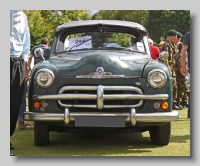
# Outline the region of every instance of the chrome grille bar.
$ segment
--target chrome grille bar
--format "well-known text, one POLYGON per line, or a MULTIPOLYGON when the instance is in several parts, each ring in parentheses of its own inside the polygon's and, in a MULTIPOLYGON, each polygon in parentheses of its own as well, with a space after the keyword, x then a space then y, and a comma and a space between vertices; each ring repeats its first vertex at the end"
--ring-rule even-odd
POLYGON ((141 95, 135 94, 137 95, 124 94, 120 94, 122 95, 105 95, 102 97, 106 100, 111 100, 115 99, 115 100, 130 99, 134 99, 149 100, 164 100, 168 98, 168 95, 166 94, 150 95, 141 95))
POLYGON ((71 90, 97 90, 98 87, 96 86, 65 86, 61 88, 58 93, 60 94, 64 92, 64 91, 71 90))

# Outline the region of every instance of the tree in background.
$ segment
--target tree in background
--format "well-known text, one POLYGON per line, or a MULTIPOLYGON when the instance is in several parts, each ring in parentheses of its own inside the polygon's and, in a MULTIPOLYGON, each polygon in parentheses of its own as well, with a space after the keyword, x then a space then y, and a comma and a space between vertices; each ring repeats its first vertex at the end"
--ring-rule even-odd
POLYGON ((27 15, 29 27, 30 29, 31 44, 31 48, 35 45, 40 44, 40 41, 42 37, 46 37, 49 38, 48 32, 48 28, 50 28, 44 23, 44 19, 41 14, 41 10, 24 10, 25 14, 27 15))
POLYGON ((90 14, 87 10, 24 10, 28 18, 28 22, 30 30, 31 40, 31 48, 35 45, 40 44, 40 41, 42 37, 47 37, 49 40, 49 47, 51 47, 53 39, 54 32, 59 25, 72 21, 85 20, 91 20, 92 16, 90 14))
POLYGON ((48 37, 49 41, 50 48, 52 43, 54 32, 58 26, 64 23, 81 20, 95 20, 99 19, 106 20, 122 20, 136 22, 143 25, 147 30, 150 38, 152 38, 155 44, 161 41, 166 39, 166 34, 169 30, 174 29, 178 31, 184 35, 188 31, 190 30, 190 10, 101 10, 93 15, 91 13, 89 10, 23 10, 27 15, 28 19, 31 37, 31 48, 35 45, 40 43, 40 39, 43 37, 48 37))
POLYGON ((143 25, 145 23, 146 19, 146 18, 148 15, 148 10, 100 10, 99 12, 94 15, 93 19, 99 20, 97 19, 110 20, 118 20, 131 21, 139 23, 143 25))
POLYGON ((136 22, 142 25, 147 29, 149 37, 152 38, 155 43, 159 43, 161 40, 165 40, 167 36, 166 35, 169 30, 174 29, 184 34, 188 31, 190 30, 190 11, 188 10, 99 10, 99 12, 94 14, 91 19, 114 20, 120 20, 131 21, 136 22))
POLYGON ((167 37, 167 33, 168 31, 173 29, 178 31, 184 35, 186 32, 190 30, 190 11, 188 10, 149 10, 148 15, 146 21, 144 25, 148 31, 149 37, 153 39, 156 43, 158 43, 162 40, 165 40, 167 37))
MULTIPOLYGON (((92 19, 97 20, 116 20, 131 21, 139 23, 143 25, 146 20, 147 14, 148 16, 148 11, 146 10, 140 10, 139 12, 136 10, 100 10, 98 13, 94 14, 92 19)), ((125 46, 129 42, 128 40, 130 37, 130 35, 124 34, 113 34, 118 42, 119 45, 121 46, 125 46)))

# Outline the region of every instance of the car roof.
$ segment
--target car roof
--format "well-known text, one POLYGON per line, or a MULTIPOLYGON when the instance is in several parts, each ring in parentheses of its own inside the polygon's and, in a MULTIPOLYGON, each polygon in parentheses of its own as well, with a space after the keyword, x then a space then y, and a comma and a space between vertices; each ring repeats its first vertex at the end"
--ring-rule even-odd
POLYGON ((133 22, 128 21, 112 20, 84 20, 82 21, 74 21, 67 23, 61 25, 57 27, 56 32, 67 28, 83 26, 87 26, 100 25, 104 25, 119 26, 132 28, 137 29, 143 31, 147 33, 146 29, 141 24, 133 22))

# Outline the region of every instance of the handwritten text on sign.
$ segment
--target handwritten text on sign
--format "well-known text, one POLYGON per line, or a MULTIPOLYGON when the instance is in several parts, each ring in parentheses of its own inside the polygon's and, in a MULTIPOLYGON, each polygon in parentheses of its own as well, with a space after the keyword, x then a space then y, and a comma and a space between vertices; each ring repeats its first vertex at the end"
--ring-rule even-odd
POLYGON ((92 46, 92 37, 90 36, 86 36, 82 37, 74 38, 69 39, 69 48, 72 50, 87 48, 91 48, 92 46))

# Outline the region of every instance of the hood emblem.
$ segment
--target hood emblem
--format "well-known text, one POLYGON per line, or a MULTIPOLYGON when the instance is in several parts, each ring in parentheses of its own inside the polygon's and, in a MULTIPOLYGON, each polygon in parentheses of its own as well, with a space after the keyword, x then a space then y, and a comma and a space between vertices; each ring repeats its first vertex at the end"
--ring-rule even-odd
POLYGON ((104 75, 105 73, 104 74, 104 69, 102 67, 99 67, 96 69, 96 73, 100 75, 104 75))

